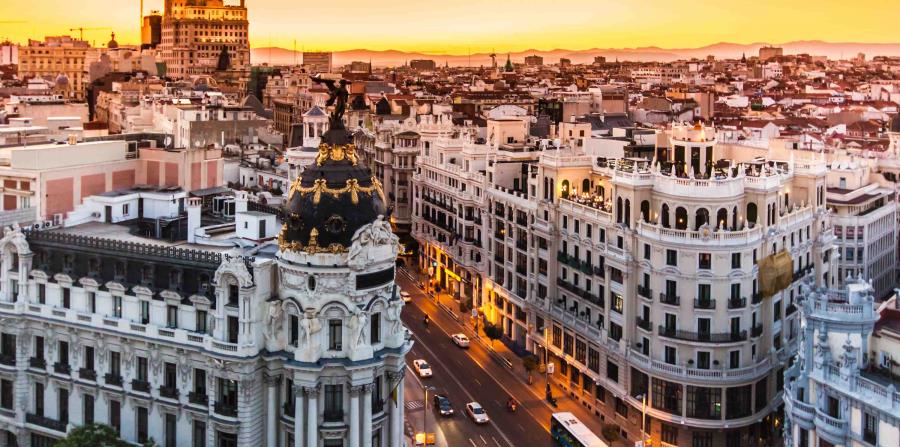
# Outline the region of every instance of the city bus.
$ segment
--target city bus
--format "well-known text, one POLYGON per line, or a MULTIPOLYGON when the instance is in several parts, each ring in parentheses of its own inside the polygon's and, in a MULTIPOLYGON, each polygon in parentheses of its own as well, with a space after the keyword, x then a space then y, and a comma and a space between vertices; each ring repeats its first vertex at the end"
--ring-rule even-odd
POLYGON ((552 414, 551 420, 550 431, 554 447, 608 447, 608 444, 605 443, 576 417, 572 413, 566 412, 561 412, 552 414))

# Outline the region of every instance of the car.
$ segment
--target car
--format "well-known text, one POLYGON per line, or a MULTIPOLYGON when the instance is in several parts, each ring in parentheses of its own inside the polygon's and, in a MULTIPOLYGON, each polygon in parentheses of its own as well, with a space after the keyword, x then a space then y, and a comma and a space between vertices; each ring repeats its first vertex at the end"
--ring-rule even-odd
POLYGON ((412 301, 411 295, 409 292, 405 291, 401 291, 400 293, 401 299, 402 299, 404 303, 408 303, 412 301))
POLYGON ((470 402, 466 404, 466 413, 475 423, 480 424, 488 423, 490 420, 486 412, 482 406, 477 402, 470 402))
POLYGON ((470 342, 467 336, 461 333, 458 333, 451 335, 451 339, 458 347, 463 348, 468 348, 470 343, 470 342))
POLYGON ((420 377, 431 377, 433 373, 431 368, 429 364, 423 359, 417 359, 413 361, 414 367, 420 377))
POLYGON ((433 398, 433 406, 436 411, 438 411, 441 416, 450 416, 454 415, 454 411, 452 407, 451 403, 448 397, 444 395, 440 394, 436 394, 433 398))

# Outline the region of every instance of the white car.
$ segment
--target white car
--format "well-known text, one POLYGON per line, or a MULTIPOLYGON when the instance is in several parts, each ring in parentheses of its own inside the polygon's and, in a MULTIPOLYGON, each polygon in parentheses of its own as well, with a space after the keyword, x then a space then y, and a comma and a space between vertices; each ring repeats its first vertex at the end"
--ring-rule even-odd
POLYGON ((452 342, 461 348, 468 348, 470 343, 470 342, 467 336, 461 333, 451 335, 452 342))
POLYGON ((423 359, 417 359, 413 361, 413 365, 415 369, 419 376, 424 378, 427 377, 431 377, 433 373, 431 368, 429 364, 423 359))
POLYGON ((488 423, 490 420, 487 414, 481 405, 477 402, 470 402, 466 404, 466 413, 475 423, 480 424, 488 423))
POLYGON ((402 299, 404 303, 408 303, 412 301, 411 295, 409 292, 405 291, 401 291, 400 293, 401 299, 402 299))

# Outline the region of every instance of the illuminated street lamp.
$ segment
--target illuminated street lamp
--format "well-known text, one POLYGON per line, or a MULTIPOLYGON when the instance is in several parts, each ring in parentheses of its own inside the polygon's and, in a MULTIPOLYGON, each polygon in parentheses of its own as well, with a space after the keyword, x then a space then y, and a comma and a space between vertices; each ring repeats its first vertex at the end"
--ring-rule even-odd
MULTIPOLYGON (((427 446, 429 442, 429 438, 427 428, 427 418, 429 402, 428 397, 428 391, 436 391, 436 388, 432 386, 423 386, 424 394, 424 404, 425 410, 423 416, 423 430, 421 438, 417 433, 416 438, 416 444, 419 444, 421 439, 421 445, 427 446)), ((434 444, 434 440, 432 436, 431 443, 434 444)))

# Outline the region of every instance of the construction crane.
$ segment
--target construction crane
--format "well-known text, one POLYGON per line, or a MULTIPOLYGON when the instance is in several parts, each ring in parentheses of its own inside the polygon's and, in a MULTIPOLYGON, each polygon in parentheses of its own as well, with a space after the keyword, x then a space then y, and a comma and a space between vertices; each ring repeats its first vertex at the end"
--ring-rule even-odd
POLYGON ((79 31, 79 40, 84 40, 83 35, 84 31, 92 31, 107 30, 111 30, 111 28, 107 27, 89 28, 80 27, 76 28, 73 28, 69 30, 70 32, 75 31, 79 31))

